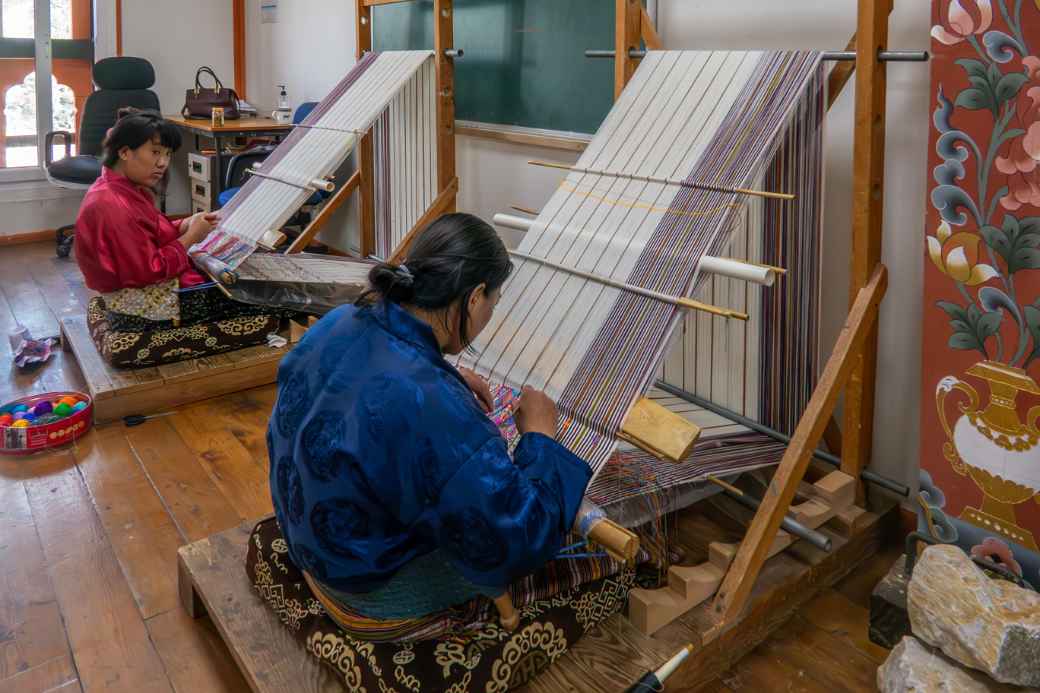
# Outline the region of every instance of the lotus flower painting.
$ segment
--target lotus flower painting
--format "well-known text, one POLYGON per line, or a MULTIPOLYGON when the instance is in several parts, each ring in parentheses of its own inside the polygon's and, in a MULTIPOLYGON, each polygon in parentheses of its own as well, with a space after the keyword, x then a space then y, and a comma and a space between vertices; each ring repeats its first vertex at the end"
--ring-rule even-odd
POLYGON ((941 541, 955 541, 967 549, 1010 567, 1030 583, 1040 584, 1040 216, 1040 0, 933 0, 928 193, 926 228, 921 465, 930 482, 920 505, 928 517, 921 527, 943 527, 941 541))

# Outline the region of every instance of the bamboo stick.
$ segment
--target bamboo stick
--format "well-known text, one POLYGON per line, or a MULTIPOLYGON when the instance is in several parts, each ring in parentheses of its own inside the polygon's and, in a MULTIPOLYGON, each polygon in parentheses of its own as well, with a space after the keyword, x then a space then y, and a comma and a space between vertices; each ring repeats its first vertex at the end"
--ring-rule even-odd
POLYGON ((538 258, 518 251, 510 250, 509 254, 515 257, 536 262, 540 264, 621 290, 636 294, 681 308, 706 312, 723 317, 747 321, 749 318, 748 314, 726 308, 722 308, 691 299, 671 295, 618 281, 613 279, 556 263, 542 258, 538 258))
POLYGON ((532 165, 592 175, 598 175, 621 178, 645 182, 672 185, 708 191, 747 195, 773 199, 792 200, 796 198, 795 194, 732 187, 703 183, 678 180, 624 173, 570 166, 535 160, 531 160, 527 162, 532 165))

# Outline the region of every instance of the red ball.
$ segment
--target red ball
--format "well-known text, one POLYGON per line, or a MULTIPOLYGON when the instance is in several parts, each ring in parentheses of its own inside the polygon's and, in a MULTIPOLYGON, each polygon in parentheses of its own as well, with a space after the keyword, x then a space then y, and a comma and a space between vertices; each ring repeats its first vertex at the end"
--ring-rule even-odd
POLYGON ((0 426, 8 426, 12 424, 14 419, 10 414, 4 414, 0 416, 0 426))

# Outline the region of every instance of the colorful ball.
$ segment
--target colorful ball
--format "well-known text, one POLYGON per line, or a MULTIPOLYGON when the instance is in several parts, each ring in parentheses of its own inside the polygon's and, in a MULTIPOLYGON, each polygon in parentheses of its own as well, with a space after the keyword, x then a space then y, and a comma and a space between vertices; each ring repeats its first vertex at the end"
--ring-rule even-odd
POLYGON ((71 408, 79 401, 75 398, 70 396, 65 396, 59 400, 59 403, 64 404, 71 408))
POLYGON ((14 419, 12 415, 8 413, 3 413, 5 414, 0 415, 0 426, 8 426, 13 423, 14 419))
POLYGON ((14 413, 23 412, 28 411, 28 406, 24 404, 17 404, 12 407, 11 411, 14 413))
POLYGON ((53 413, 60 417, 64 417, 69 416, 72 412, 72 405, 67 404, 63 399, 58 405, 54 407, 53 413))
POLYGON ((26 419, 21 419, 14 422, 12 426, 15 428, 28 428, 30 424, 26 419))
POLYGON ((53 405, 47 401, 43 401, 38 403, 33 407, 32 412, 38 416, 44 415, 53 411, 53 405))
POLYGON ((20 420, 24 418, 26 414, 26 412, 22 411, 18 411, 13 414, 13 418, 15 421, 20 420))
POLYGON ((24 412, 22 419, 30 422, 34 422, 37 418, 37 417, 34 413, 30 411, 31 412, 24 412))
POLYGON ((81 411, 87 407, 88 403, 85 401, 79 401, 73 407, 73 411, 77 412, 81 411))

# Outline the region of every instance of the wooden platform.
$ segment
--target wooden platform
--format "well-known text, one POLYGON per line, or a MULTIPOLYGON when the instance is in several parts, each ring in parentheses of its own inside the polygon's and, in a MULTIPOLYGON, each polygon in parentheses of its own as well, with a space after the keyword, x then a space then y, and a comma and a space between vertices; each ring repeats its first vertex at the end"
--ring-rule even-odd
POLYGON ((112 368, 101 358, 89 333, 85 316, 66 317, 60 321, 63 347, 73 353, 82 371, 87 389, 94 401, 96 422, 110 422, 131 414, 146 414, 169 410, 178 406, 275 382, 279 363, 288 350, 259 346, 156 367, 129 370, 112 368))
MULTIPOLYGON (((179 548, 179 582, 182 604, 195 618, 208 614, 254 692, 342 690, 340 683, 296 642, 254 592, 244 568, 248 537, 254 521, 179 548)), ((834 546, 830 555, 800 544, 768 561, 740 624, 704 649, 699 649, 669 682, 669 690, 692 690, 710 683, 779 627, 815 594, 836 582, 879 549, 885 529, 896 519, 893 512, 882 517, 870 512, 857 535, 845 538, 827 528, 821 530, 831 536, 834 546)), ((527 688, 531 691, 618 691, 646 670, 659 665, 685 644, 698 641, 698 633, 707 622, 710 601, 661 630, 653 638, 642 635, 621 614, 589 632, 571 651, 527 688)), ((734 541, 742 534, 738 524, 720 516, 717 508, 703 504, 682 513, 675 530, 691 564, 704 559, 710 541, 734 541)))

